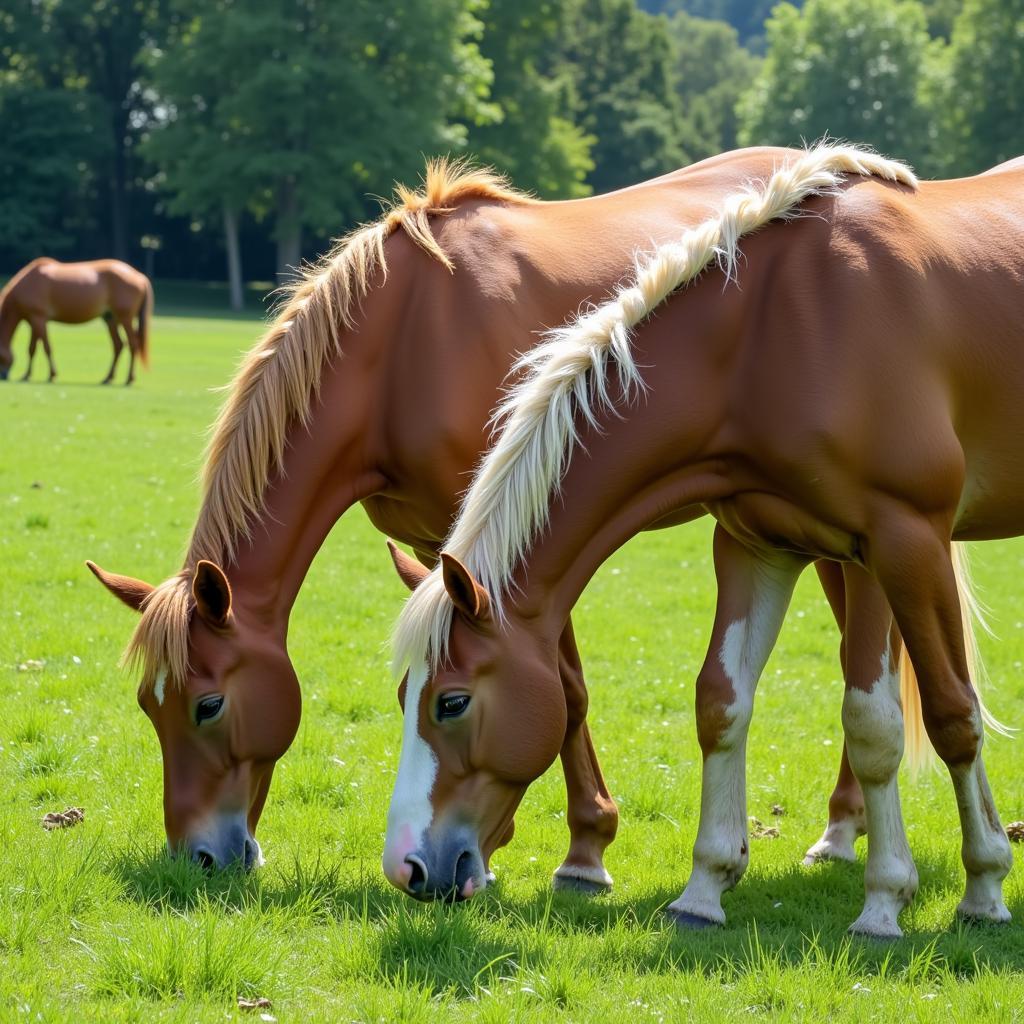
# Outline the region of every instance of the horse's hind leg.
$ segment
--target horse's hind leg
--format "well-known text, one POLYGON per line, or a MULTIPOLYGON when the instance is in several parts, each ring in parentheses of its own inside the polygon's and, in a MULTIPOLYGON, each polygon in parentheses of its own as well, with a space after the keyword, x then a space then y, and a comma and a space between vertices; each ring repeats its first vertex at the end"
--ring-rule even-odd
MULTIPOLYGON (((866 832, 864 797, 850 765, 847 748, 844 741, 838 778, 828 803, 828 823, 820 839, 808 849, 803 862, 806 867, 824 860, 839 860, 852 861, 856 860, 855 841, 866 832)), ((815 565, 823 589, 843 638, 840 644, 840 665, 845 666, 846 595, 843 568, 839 562, 819 560, 815 565)))
POLYGON ((112 313, 108 311, 103 318, 108 329, 113 349, 113 357, 111 365, 107 375, 100 383, 104 385, 111 383, 114 377, 116 368, 124 345, 120 335, 117 322, 112 313))
POLYGON ((57 373, 53 357, 51 345, 48 336, 48 331, 46 321, 41 324, 33 327, 43 345, 44 352, 47 358, 49 366, 49 382, 55 381, 57 377, 57 373))
POLYGON ((1012 855, 988 785, 982 757, 983 724, 978 700, 969 677, 956 579, 947 538, 939 536, 930 522, 902 517, 870 540, 872 568, 882 583, 917 673, 925 725, 932 746, 949 769, 961 822, 963 861, 967 877, 965 895, 957 910, 962 917, 1002 922, 1011 918, 1002 898, 1002 882, 1012 865, 1012 855))
POLYGON ((736 884, 748 865, 748 844, 745 781, 745 752, 755 688, 778 635, 797 578, 806 562, 781 552, 769 560, 748 550, 718 525, 715 532, 714 550, 718 600, 710 647, 696 684, 697 732, 703 755, 701 807, 691 876, 682 895, 667 908, 678 924, 691 928, 724 923, 721 895, 736 884))
POLYGON ((903 751, 904 730, 899 694, 899 657, 901 644, 884 591, 867 571, 853 563, 845 566, 847 615, 844 651, 845 697, 843 707, 843 721, 849 763, 863 791, 868 832, 868 853, 865 871, 865 906, 850 930, 856 933, 888 938, 901 936, 898 915, 916 893, 918 878, 906 839, 898 791, 897 774, 903 751))
POLYGON ((135 378, 135 364, 136 356, 140 349, 141 341, 138 333, 133 325, 130 314, 128 317, 120 320, 120 325, 124 330, 128 340, 129 350, 129 369, 127 377, 125 381, 125 386, 131 385, 135 378))
POLYGON ((615 837, 618 823, 618 809, 605 783, 586 721, 588 697, 570 620, 560 640, 560 672, 565 690, 568 716, 566 736, 560 753, 567 791, 567 822, 570 832, 570 847, 565 859, 554 874, 553 884, 556 889, 573 889, 588 892, 605 891, 612 886, 612 878, 603 865, 603 852, 615 837))

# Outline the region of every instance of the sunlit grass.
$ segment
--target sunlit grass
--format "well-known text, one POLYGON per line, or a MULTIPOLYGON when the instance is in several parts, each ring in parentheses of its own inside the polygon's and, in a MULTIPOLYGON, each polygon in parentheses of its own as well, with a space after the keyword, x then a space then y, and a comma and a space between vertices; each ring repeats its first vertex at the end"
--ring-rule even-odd
MULTIPOLYGON (((416 906, 386 885, 379 867, 386 806, 397 760, 400 718, 383 642, 403 596, 380 538, 357 509, 332 533, 308 578, 293 615, 289 644, 304 690, 304 718, 295 744, 277 771, 259 834, 268 863, 259 873, 209 875, 164 853, 159 752, 154 736, 116 662, 134 619, 93 581, 82 560, 157 581, 176 569, 194 512, 200 451, 221 383, 259 330, 255 322, 162 317, 154 322, 152 370, 133 389, 96 387, 107 366, 107 342, 94 328, 52 328, 61 382, 0 386, 0 505, 0 552, 0 1020, 179 1021, 242 1019, 237 996, 266 996, 279 1021, 639 1022, 743 1020, 858 1022, 1021 1019, 1024 998, 1024 876, 1017 867, 1006 887, 1014 925, 966 928, 952 921, 962 882, 955 806, 947 779, 936 772, 904 786, 904 811, 922 882, 918 899, 902 920, 908 937, 890 946, 848 938, 846 928, 861 908, 864 863, 798 867, 802 852, 819 834, 841 744, 837 637, 812 576, 804 579, 759 693, 749 752, 749 813, 781 829, 779 838, 752 840, 749 874, 724 901, 730 923, 713 933, 677 934, 661 912, 686 882, 699 804, 699 755, 692 722, 693 680, 704 655, 714 602, 707 524, 640 537, 609 561, 582 599, 577 625, 591 689, 593 734, 623 821, 607 859, 616 890, 595 900, 550 891, 550 876, 566 849, 564 790, 556 767, 531 789, 518 816, 515 842, 494 857, 499 884, 466 906, 416 906), (43 832, 41 816, 69 805, 85 808, 85 822, 69 831, 43 832)), ((1024 724, 1024 617, 1017 599, 1024 544, 979 547, 978 572, 999 638, 986 638, 992 711, 1009 724, 1024 724)), ((1003 821, 1024 817, 1019 741, 996 739, 986 747, 990 776, 1003 821)))

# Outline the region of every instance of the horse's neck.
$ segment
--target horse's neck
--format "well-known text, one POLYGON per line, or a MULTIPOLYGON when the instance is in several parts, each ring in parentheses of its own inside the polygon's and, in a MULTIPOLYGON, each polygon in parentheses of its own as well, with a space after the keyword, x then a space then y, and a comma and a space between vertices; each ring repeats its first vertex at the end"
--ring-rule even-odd
POLYGON ((363 441, 374 382, 368 379, 358 357, 337 359, 323 376, 319 401, 315 402, 308 425, 294 424, 289 431, 282 472, 273 476, 267 488, 263 513, 251 524, 250 535, 239 542, 233 562, 227 568, 234 599, 262 621, 284 626, 313 559, 336 521, 354 504, 381 488, 383 482, 363 441))
POLYGON ((722 428, 729 415, 728 350, 737 343, 727 332, 716 338, 700 327, 692 332, 682 312, 673 319, 668 311, 646 326, 653 343, 637 353, 637 362, 650 390, 628 404, 617 401, 613 410, 598 414, 596 428, 584 428, 562 481, 550 501, 548 523, 529 546, 529 551, 513 575, 508 604, 511 613, 547 621, 552 630, 560 629, 580 594, 602 563, 622 544, 653 524, 681 523, 704 514, 703 504, 726 497, 732 486, 727 452, 721 449, 722 428))

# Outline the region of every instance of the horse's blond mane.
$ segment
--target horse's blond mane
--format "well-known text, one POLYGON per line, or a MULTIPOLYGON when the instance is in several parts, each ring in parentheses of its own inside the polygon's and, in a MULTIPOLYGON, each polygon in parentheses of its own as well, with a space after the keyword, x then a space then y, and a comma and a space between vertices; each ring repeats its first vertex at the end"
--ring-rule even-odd
MULTIPOLYGON (((631 350, 631 331, 675 291, 695 279, 714 261, 730 280, 736 273, 739 239, 774 220, 798 217, 800 204, 810 196, 835 192, 845 174, 871 175, 917 187, 916 179, 909 167, 855 147, 822 143, 787 161, 764 182, 731 195, 723 203, 719 213, 684 234, 677 242, 667 244, 636 260, 633 281, 601 305, 548 334, 546 340, 521 357, 512 372, 521 375, 495 414, 501 433, 480 464, 443 548, 459 559, 489 592, 492 608, 500 620, 512 574, 539 530, 547 523, 551 498, 569 461, 582 423, 595 424, 597 416, 611 406, 609 379, 613 371, 625 400, 643 391, 643 382, 631 350)), ((436 665, 446 651, 453 610, 438 567, 424 579, 407 600, 393 634, 393 668, 398 675, 414 662, 436 665)))
POLYGON ((202 503, 181 571, 157 587, 149 597, 124 656, 125 663, 142 671, 144 685, 152 685, 160 669, 176 684, 184 680, 188 665, 188 624, 193 604, 190 585, 195 565, 201 558, 228 564, 264 509, 266 487, 273 473, 282 470, 288 429, 296 423, 307 424, 327 364, 341 355, 342 331, 353 328, 360 302, 374 284, 386 280, 385 240, 400 227, 419 247, 450 270, 455 268, 431 231, 430 216, 450 212, 460 201, 474 199, 521 203, 534 201, 491 170, 471 167, 466 162, 443 159, 428 162, 420 191, 397 185, 394 199, 377 221, 361 227, 341 239, 318 262, 303 269, 298 280, 286 287, 273 324, 242 361, 211 433, 202 474, 202 503))

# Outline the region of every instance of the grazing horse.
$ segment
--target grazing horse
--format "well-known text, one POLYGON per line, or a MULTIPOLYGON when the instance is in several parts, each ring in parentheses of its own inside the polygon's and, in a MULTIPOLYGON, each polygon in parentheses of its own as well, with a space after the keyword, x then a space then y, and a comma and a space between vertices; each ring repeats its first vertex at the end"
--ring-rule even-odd
POLYGON ((904 742, 896 670, 902 643, 916 667, 925 728, 951 777, 962 828, 966 891, 957 911, 966 918, 1007 921, 1000 885, 1012 862, 982 762, 983 715, 970 678, 950 541, 1006 537, 1024 532, 1024 317, 1024 168, 1011 166, 966 180, 917 183, 907 168, 852 148, 822 146, 790 159, 760 185, 727 197, 713 216, 639 262, 632 283, 522 356, 520 379, 499 413, 500 435, 477 471, 436 569, 423 577, 404 607, 395 635, 395 668, 405 676, 403 745, 388 822, 384 867, 391 882, 418 897, 470 896, 487 882, 480 865, 531 783, 556 754, 565 714, 557 668, 557 639, 574 602, 605 557, 642 529, 707 511, 716 519, 714 558, 720 593, 711 644, 697 682, 696 708, 703 767, 701 808, 689 883, 669 910, 683 926, 725 922, 720 899, 746 868, 745 745, 756 683, 777 637, 797 575, 816 557, 841 562, 845 591, 843 723, 850 763, 864 793, 869 846, 863 911, 851 929, 878 936, 900 935, 897 916, 916 890, 917 875, 904 833, 896 777, 904 742))
MULTIPOLYGON (((730 192, 769 173, 790 151, 760 148, 718 157, 648 183, 595 199, 547 204, 529 199, 492 175, 441 163, 429 168, 423 192, 403 191, 383 219, 353 233, 296 284, 273 325, 244 362, 215 428, 205 467, 201 508, 181 571, 158 586, 91 567, 107 588, 142 615, 127 654, 141 672, 140 703, 158 733, 163 754, 165 827, 169 843, 208 863, 259 860, 255 833, 274 767, 294 737, 301 694, 286 648, 288 617, 309 565, 334 522, 358 501, 378 528, 411 545, 423 563, 433 564, 469 473, 486 441, 486 423, 514 357, 538 341, 536 332, 613 293, 634 253, 670 239, 703 220, 730 192)), ((570 846, 554 884, 585 888, 611 885, 602 854, 616 832, 617 810, 603 780, 586 724, 587 692, 569 620, 558 643, 563 715, 559 747, 567 785, 570 846)), ((856 783, 847 779, 833 805, 833 821, 817 855, 851 856, 863 809, 856 783)), ((421 566, 395 552, 409 581, 421 566)), ((511 818, 499 840, 511 837, 511 818)))
POLYGON ((49 381, 55 381, 57 374, 47 330, 48 320, 78 325, 102 316, 107 326, 113 348, 113 359, 103 384, 111 383, 124 344, 119 331, 124 330, 131 359, 125 385, 133 383, 136 356, 148 367, 148 335, 153 303, 152 287, 146 276, 119 260, 104 260, 65 264, 49 258, 41 258, 33 261, 16 274, 0 293, 0 379, 7 379, 13 361, 12 342, 14 331, 23 319, 29 323, 31 331, 27 368, 21 380, 29 380, 37 346, 41 342, 49 364, 49 381))

